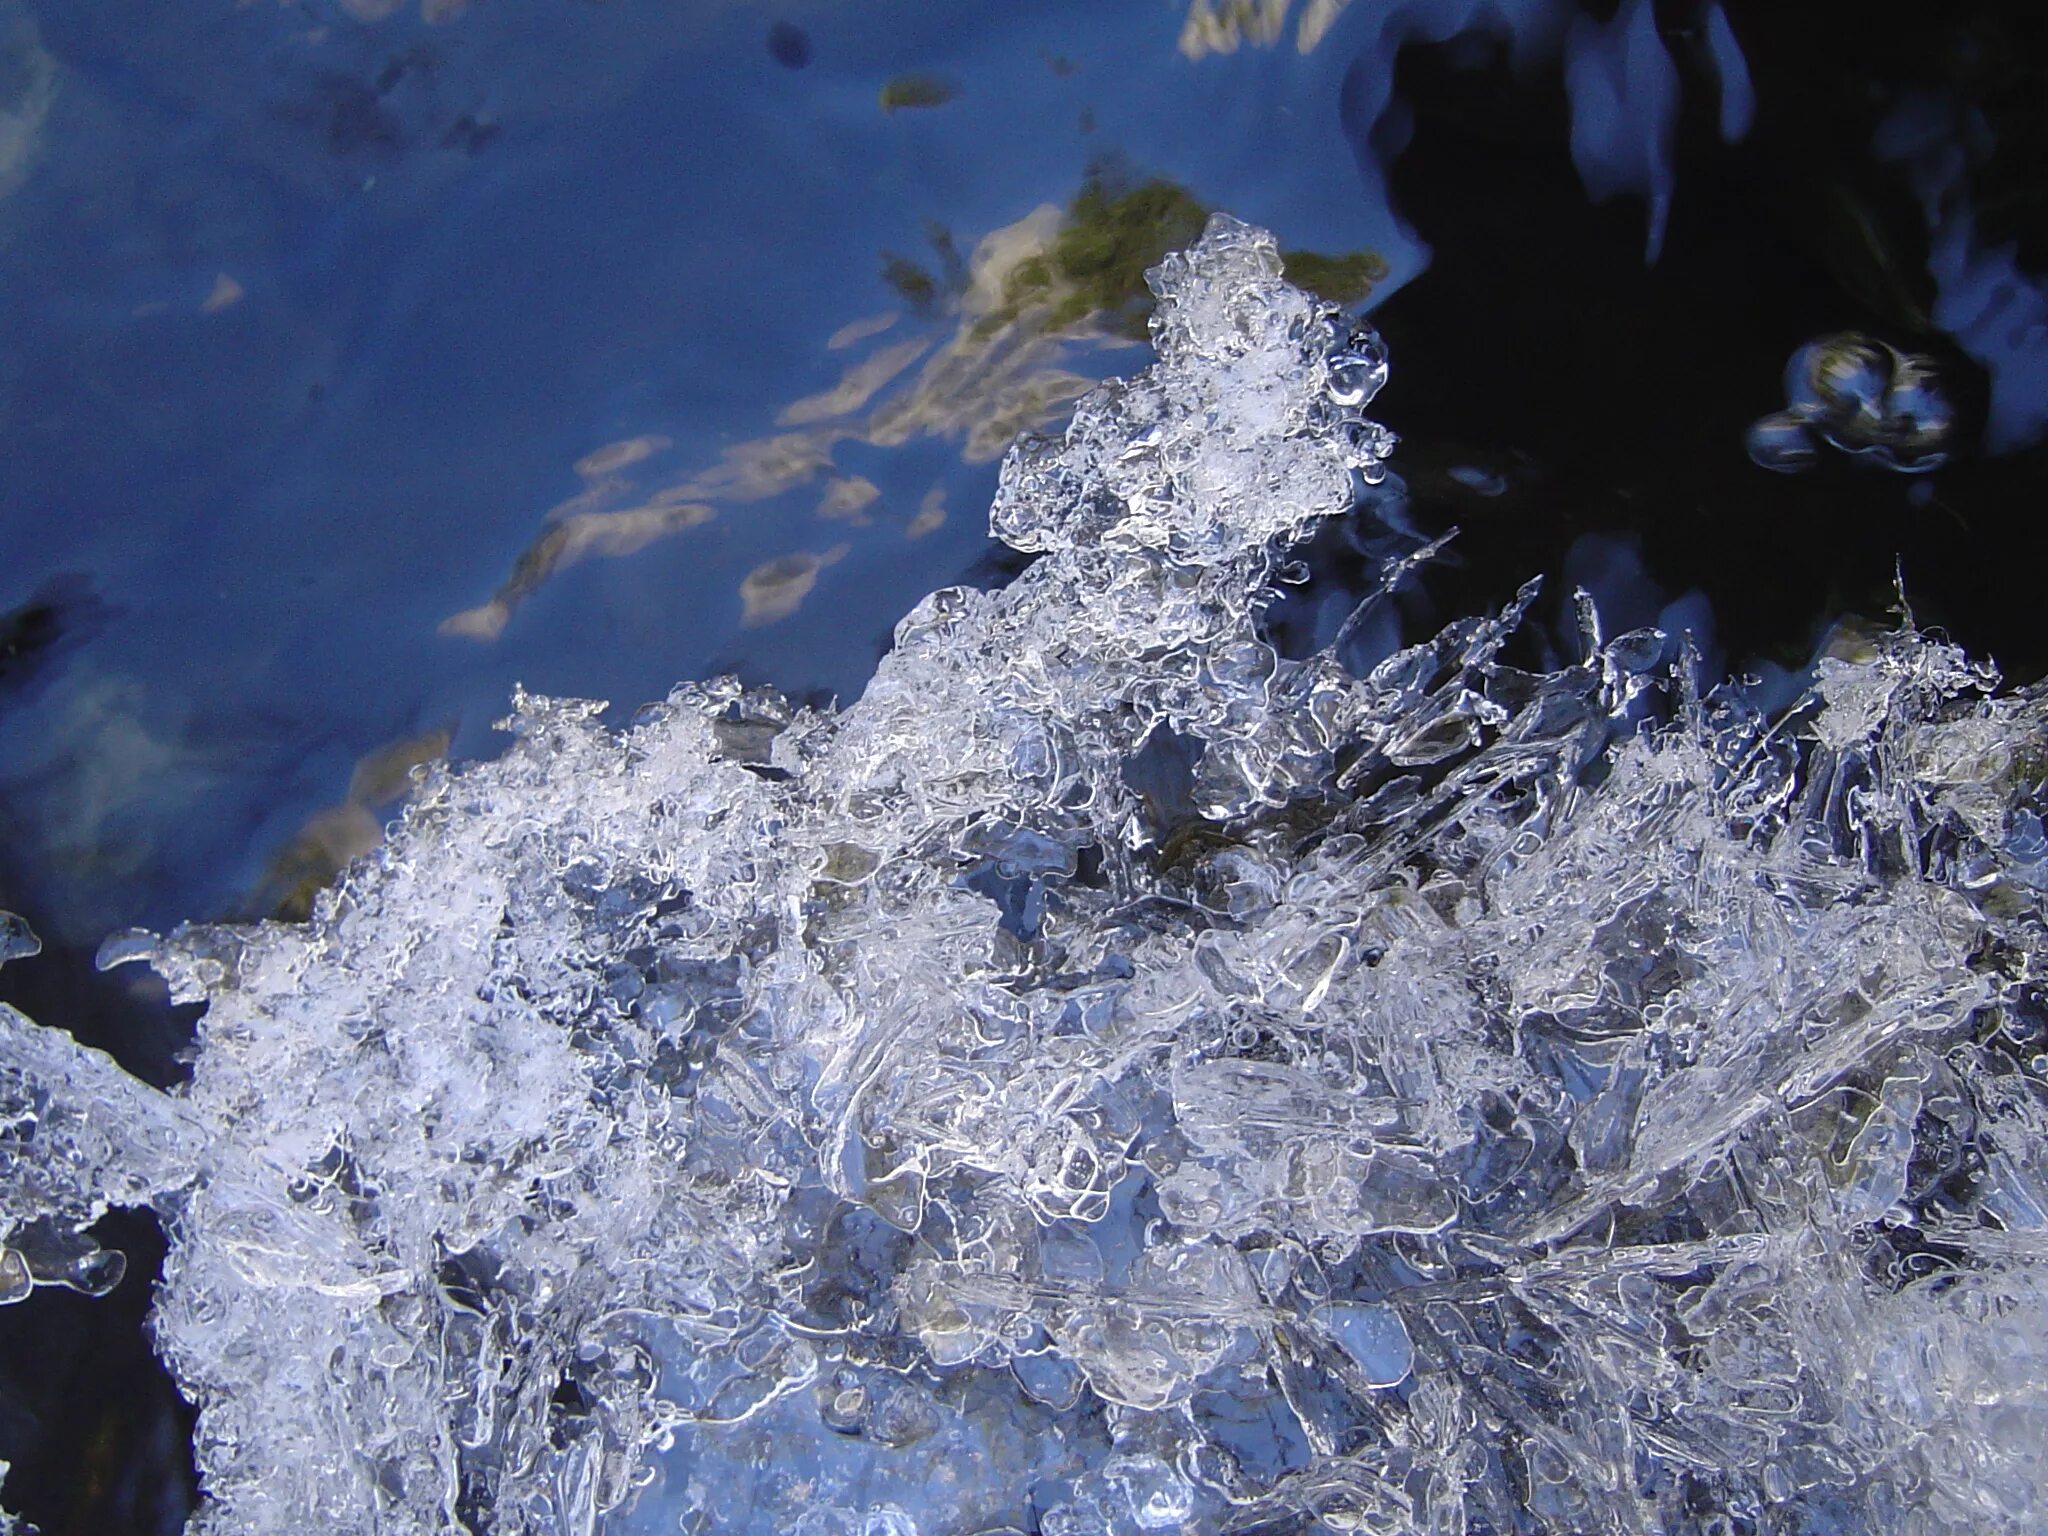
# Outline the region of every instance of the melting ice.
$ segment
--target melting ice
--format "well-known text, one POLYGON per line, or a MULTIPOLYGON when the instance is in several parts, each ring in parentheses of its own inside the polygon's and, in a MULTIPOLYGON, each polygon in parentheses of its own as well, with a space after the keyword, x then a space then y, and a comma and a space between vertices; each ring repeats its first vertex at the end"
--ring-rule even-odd
POLYGON ((1157 271, 1156 366, 1086 397, 1062 438, 1020 442, 1006 459, 992 527, 1038 560, 1005 591, 941 590, 911 612, 863 699, 835 714, 726 682, 684 686, 615 733, 588 703, 520 697, 502 759, 429 775, 386 844, 294 925, 192 928, 114 945, 205 1005, 190 1084, 160 1094, 63 1034, 0 1008, 0 1291, 112 1285, 118 1266, 79 1232, 110 1205, 151 1205, 170 1234, 155 1340, 198 1412, 199 1532, 800 1532, 803 1536, 1209 1532, 2032 1532, 2042 1528, 2048 1389, 2048 1009, 2041 990, 2048 706, 1908 628, 1820 667, 1812 693, 1771 717, 1698 682, 1679 642, 1647 630, 1605 637, 1588 607, 1583 659, 1547 676, 1511 667, 1503 648, 1532 593, 1352 676, 1331 652, 1287 661, 1260 634, 1288 546, 1378 476, 1392 440, 1361 412, 1385 375, 1376 340, 1284 283, 1268 236, 1223 218, 1157 271))

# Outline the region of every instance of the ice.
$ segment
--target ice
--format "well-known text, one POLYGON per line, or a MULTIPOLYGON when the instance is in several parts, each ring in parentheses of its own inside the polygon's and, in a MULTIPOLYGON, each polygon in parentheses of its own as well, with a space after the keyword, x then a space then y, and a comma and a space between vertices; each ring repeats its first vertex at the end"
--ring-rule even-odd
POLYGON ((1386 1303, 1326 1306, 1311 1316, 1313 1325, 1329 1334, 1360 1369, 1368 1386, 1378 1388, 1397 1386, 1409 1376, 1414 1364, 1413 1346, 1398 1308, 1386 1303))
POLYGON ((0 1290, 109 1283, 85 1230, 109 1205, 153 1206, 170 1240, 154 1336, 199 1414, 200 1532, 802 1532, 809 1536, 1132 1536, 1145 1532, 2033 1532, 2042 1528, 2048 1389, 2048 1003, 2042 985, 2048 706, 1909 624, 1822 662, 1809 693, 1766 715, 1739 683, 1710 687, 1680 636, 1606 633, 1587 599, 1579 659, 1547 674, 1508 661, 1535 588, 1353 675, 1331 650, 1285 659, 1260 624, 1291 545, 1381 476, 1392 438, 1361 414, 1387 369, 1377 337, 1287 286, 1266 235, 1225 218, 1156 272, 1155 367, 1084 398, 1062 436, 1019 442, 1005 462, 992 527, 1038 560, 1003 591, 942 590, 917 605, 860 701, 829 713, 729 681, 685 685, 614 731, 592 703, 519 696, 499 760, 426 770, 386 844, 318 899, 310 922, 119 935, 102 963, 148 962, 202 1015, 190 1083, 158 1093, 63 1035, 0 1009, 0 1290))
POLYGON ((41 952, 41 941, 25 921, 13 912, 0 911, 0 967, 12 960, 32 957, 41 952))

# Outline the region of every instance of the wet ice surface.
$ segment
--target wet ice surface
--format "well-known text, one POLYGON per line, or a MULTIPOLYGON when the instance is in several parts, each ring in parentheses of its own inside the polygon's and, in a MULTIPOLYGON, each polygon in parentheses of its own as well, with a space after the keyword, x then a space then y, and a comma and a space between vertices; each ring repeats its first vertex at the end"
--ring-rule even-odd
POLYGON ((1392 442, 1361 413, 1386 372, 1376 342, 1285 285, 1264 234, 1219 218, 1196 251, 1159 269, 1155 368, 1087 397, 1064 436, 1011 452, 991 522, 1038 561, 1005 591, 942 590, 918 605, 861 701, 834 715, 725 683, 685 685, 616 734, 588 703, 520 697, 501 760, 428 774, 388 842, 297 926, 191 928, 110 945, 206 1004, 191 1084, 169 1095, 0 1008, 0 1292, 113 1283, 79 1228, 111 1204, 153 1204, 171 1236, 156 1337, 199 1412, 200 1532, 974 1532, 2035 1531, 2048 1430, 2048 1015, 2039 992, 2047 708, 1910 628, 1820 668, 1814 692, 1771 719, 1696 681, 1678 643, 1649 630, 1604 637, 1589 605, 1582 663, 1536 676, 1501 659, 1529 595, 1351 676, 1330 653, 1283 661, 1258 625, 1290 543, 1376 476, 1392 442))

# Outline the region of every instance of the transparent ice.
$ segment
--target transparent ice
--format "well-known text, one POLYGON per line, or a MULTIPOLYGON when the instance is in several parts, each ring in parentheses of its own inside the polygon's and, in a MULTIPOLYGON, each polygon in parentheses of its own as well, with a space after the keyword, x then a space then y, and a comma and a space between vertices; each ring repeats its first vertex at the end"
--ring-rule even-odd
POLYGON ((1700 682, 1678 638, 1603 633, 1586 603, 1582 660, 1544 675, 1503 659, 1534 590, 1352 676, 1334 651, 1283 660, 1260 627, 1290 545, 1379 476, 1392 439, 1360 413, 1386 374, 1377 340, 1284 283, 1268 236, 1226 218, 1156 272, 1155 367, 1087 396, 1061 438, 1020 442, 1005 461, 992 527, 1038 561, 1003 591, 940 590, 911 612, 863 698, 834 714, 727 681, 684 686, 616 732, 590 703, 520 696, 500 760, 426 773, 389 839, 296 925, 197 927, 112 940, 104 962, 145 961, 204 1011, 189 1085, 158 1093, 64 1035, 0 1008, 0 1292, 111 1286, 119 1265, 79 1233, 111 1205, 153 1206, 170 1236, 155 1339, 199 1413, 200 1533, 787 1531, 812 1536, 1225 1532, 2037 1532, 2048 1525, 2048 999, 2042 989, 2048 705, 1908 627, 1820 665, 1813 690, 1777 713, 1700 682))

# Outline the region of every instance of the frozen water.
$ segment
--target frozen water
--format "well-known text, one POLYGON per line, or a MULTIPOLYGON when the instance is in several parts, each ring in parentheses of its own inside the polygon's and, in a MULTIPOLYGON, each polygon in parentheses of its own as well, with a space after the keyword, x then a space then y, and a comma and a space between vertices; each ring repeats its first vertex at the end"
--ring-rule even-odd
POLYGON ((2048 706, 1908 627, 1822 664, 1812 692, 1767 718, 1737 688, 1703 689, 1685 646, 1652 630, 1606 636, 1587 602, 1583 659, 1549 675, 1509 666, 1503 650, 1534 592, 1351 676, 1332 653, 1283 660, 1259 623, 1288 546, 1378 476, 1392 439, 1360 413, 1385 373, 1378 342, 1286 285, 1267 236, 1225 218, 1157 272, 1156 366, 1086 397, 1063 437, 1021 442, 1005 461, 993 528, 1040 559, 1003 592, 938 591, 911 612, 862 700, 829 714, 727 681, 685 686, 614 733, 590 703, 519 697, 501 760, 427 772, 385 846, 319 900, 310 923, 122 936, 104 962, 147 961, 204 1011, 190 1084, 159 1094, 58 1033, 0 1009, 0 1228, 5 1289, 109 1283, 84 1229, 110 1205, 153 1205, 170 1236, 156 1342, 199 1410, 200 1532, 802 1532, 804 1536, 1205 1532, 2037 1532, 2048 1419, 2048 1002, 2041 993, 2048 706))
POLYGON ((1313 1325, 1333 1339, 1360 1369, 1368 1386, 1379 1388, 1397 1386, 1411 1373, 1414 1361, 1413 1346, 1397 1306, 1384 1302, 1363 1305, 1349 1304, 1327 1305, 1310 1315, 1313 1325))

